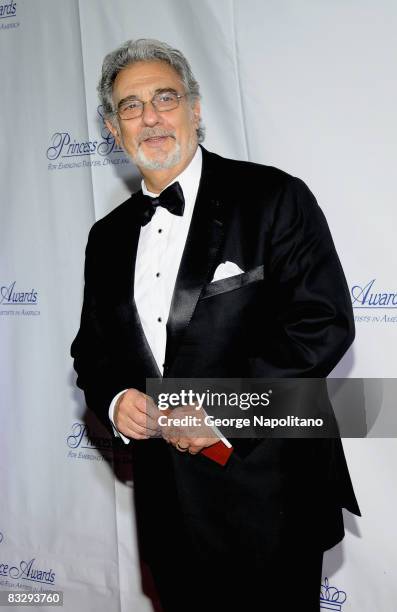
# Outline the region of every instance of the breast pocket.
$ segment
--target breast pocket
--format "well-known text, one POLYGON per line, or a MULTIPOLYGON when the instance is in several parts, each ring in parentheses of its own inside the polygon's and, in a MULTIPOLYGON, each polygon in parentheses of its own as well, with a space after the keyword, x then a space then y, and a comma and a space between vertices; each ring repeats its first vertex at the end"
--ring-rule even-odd
POLYGON ((233 291, 240 288, 264 280, 264 265, 260 265, 246 272, 212 282, 205 286, 200 296, 200 300, 205 299, 220 294, 233 291))

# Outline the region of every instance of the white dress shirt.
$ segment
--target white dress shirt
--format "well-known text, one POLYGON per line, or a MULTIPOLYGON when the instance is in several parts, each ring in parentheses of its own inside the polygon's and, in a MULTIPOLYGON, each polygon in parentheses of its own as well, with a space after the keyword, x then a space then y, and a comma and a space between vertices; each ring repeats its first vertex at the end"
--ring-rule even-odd
MULTIPOLYGON (((141 228, 138 244, 135 271, 134 294, 136 305, 145 335, 159 369, 163 373, 166 345, 166 325, 168 318, 177 275, 189 229, 201 175, 202 161, 202 154, 199 146, 193 158, 183 172, 169 184, 178 181, 182 189, 185 200, 184 215, 176 216, 163 207, 158 206, 150 222, 141 228)), ((154 197, 158 195, 149 192, 142 180, 142 190, 144 194, 154 197)))

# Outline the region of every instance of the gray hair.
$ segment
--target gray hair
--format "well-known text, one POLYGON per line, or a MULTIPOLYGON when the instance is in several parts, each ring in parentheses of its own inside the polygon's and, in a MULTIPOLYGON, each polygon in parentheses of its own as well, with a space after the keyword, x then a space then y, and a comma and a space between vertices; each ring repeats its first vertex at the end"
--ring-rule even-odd
MULTIPOLYGON (((174 68, 179 75, 192 104, 200 98, 199 85, 194 76, 187 60, 181 52, 166 43, 153 39, 128 40, 115 50, 106 55, 103 62, 101 77, 97 88, 104 115, 109 121, 114 121, 115 113, 112 94, 114 82, 119 72, 124 68, 134 63, 144 61, 164 61, 174 68)), ((198 142, 204 142, 205 129, 200 118, 200 122, 197 132, 198 142)))

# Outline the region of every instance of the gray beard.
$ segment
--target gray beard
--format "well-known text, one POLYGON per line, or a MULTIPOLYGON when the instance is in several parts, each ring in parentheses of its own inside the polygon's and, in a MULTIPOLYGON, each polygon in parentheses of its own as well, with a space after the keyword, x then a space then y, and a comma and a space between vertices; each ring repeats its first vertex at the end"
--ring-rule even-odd
POLYGON ((173 167, 178 164, 181 160, 181 149, 180 144, 176 142, 174 150, 170 152, 166 158, 160 161, 155 159, 150 159, 144 154, 143 150, 139 147, 136 155, 133 161, 137 166, 148 170, 152 170, 169 169, 173 167))

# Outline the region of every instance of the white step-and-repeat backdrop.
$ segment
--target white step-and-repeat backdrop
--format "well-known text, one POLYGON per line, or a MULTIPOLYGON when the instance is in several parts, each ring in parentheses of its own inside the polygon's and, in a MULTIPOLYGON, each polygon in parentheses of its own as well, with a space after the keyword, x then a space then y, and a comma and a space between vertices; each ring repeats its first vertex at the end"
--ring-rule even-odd
MULTIPOLYGON (((202 88, 207 148, 224 155, 274 165, 302 178, 313 190, 328 219, 350 285, 357 326, 357 341, 335 372, 335 376, 396 378, 397 309, 395 262, 396 194, 397 87, 395 75, 397 5, 391 1, 352 0, 344 2, 233 0, 164 0, 144 3, 135 0, 0 0, 1 173, 0 266, 1 402, 0 453, 0 588, 60 589, 65 592, 64 612, 151 611, 151 604, 141 593, 137 563, 129 453, 113 444, 94 419, 86 425, 84 398, 77 388, 68 349, 78 327, 81 306, 84 247, 90 225, 137 189, 139 175, 105 130, 95 91, 103 56, 128 38, 151 37, 162 39, 186 52, 202 88)), ((363 516, 361 520, 346 514, 346 540, 325 555, 322 609, 349 612, 393 612, 397 598, 396 548, 397 524, 395 520, 397 452, 393 433, 379 431, 378 437, 343 441, 363 516)), ((294 577, 294 567, 289 570, 284 594, 293 609, 304 609, 294 577)), ((334 494, 319 483, 319 493, 327 504, 334 494)), ((388 394, 380 379, 376 401, 388 394)))

